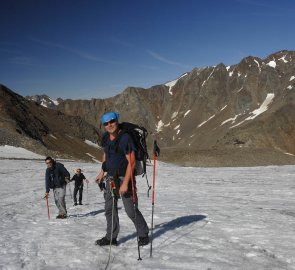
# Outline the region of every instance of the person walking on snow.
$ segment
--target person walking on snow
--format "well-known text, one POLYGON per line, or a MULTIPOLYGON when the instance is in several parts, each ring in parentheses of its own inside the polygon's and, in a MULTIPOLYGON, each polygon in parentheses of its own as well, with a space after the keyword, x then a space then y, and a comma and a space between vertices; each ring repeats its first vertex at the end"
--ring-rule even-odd
POLYGON ((44 198, 48 198, 50 190, 51 189, 53 189, 53 191, 55 203, 59 211, 59 214, 55 217, 62 219, 67 218, 67 212, 65 199, 66 191, 66 184, 69 183, 70 179, 70 174, 64 166, 64 165, 60 163, 55 161, 50 157, 46 157, 45 162, 47 166, 47 168, 45 174, 45 189, 46 189, 44 198))
POLYGON ((89 182, 81 171, 81 169, 79 168, 77 169, 76 170, 76 174, 72 177, 71 181, 75 181, 74 196, 74 205, 77 206, 77 194, 79 190, 79 205, 82 205, 82 199, 83 187, 83 183, 84 179, 87 183, 89 182))
MULTIPOLYGON (((119 114, 115 112, 108 112, 101 117, 101 121, 107 133, 105 135, 106 140, 103 142, 104 152, 102 160, 103 164, 101 169, 95 181, 100 185, 104 180, 106 181, 104 193, 105 205, 105 214, 107 225, 106 235, 102 238, 95 241, 95 244, 102 246, 111 244, 113 245, 117 245, 117 239, 119 232, 119 222, 117 202, 119 197, 121 197, 123 202, 124 207, 127 214, 134 224, 138 233, 139 239, 138 244, 141 246, 149 244, 149 229, 145 220, 142 214, 134 205, 132 199, 132 181, 131 183, 132 169, 134 172, 135 162, 135 147, 130 136, 126 133, 122 132, 119 127, 119 114), (111 188, 112 181, 114 181, 117 191, 113 200, 111 188), (114 201, 114 209, 112 207, 114 201), (112 216, 113 218, 113 225, 112 222, 112 216), (105 172, 107 173, 105 177, 105 172)), ((137 195, 136 197, 136 206, 138 205, 137 195)))

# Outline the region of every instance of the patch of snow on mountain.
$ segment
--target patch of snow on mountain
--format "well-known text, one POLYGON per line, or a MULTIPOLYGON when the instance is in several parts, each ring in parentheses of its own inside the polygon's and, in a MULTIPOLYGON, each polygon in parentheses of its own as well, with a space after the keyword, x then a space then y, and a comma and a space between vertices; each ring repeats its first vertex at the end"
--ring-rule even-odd
POLYGON ((161 119, 156 126, 156 131, 158 132, 162 131, 164 124, 161 119))
POLYGON ((290 90, 294 87, 290 85, 286 88, 290 90))
POLYGON ((46 101, 45 103, 44 101, 43 99, 40 105, 44 107, 48 108, 46 101))
POLYGON ((178 114, 178 112, 174 112, 172 115, 171 119, 175 118, 178 114))
POLYGON ((53 136, 55 135, 49 134, 49 136, 57 140, 57 137, 53 136))
POLYGON ((228 72, 231 66, 227 66, 226 69, 228 72))
POLYGON ((7 145, 3 145, 5 146, 0 146, 0 158, 8 158, 27 159, 44 159, 44 157, 28 150, 24 148, 11 146, 7 145))
POLYGON ((227 122, 231 122, 234 123, 237 118, 240 114, 236 115, 234 116, 236 117, 230 118, 222 122, 220 126, 221 126, 227 123, 227 122))
POLYGON ((99 163, 100 163, 94 156, 89 153, 86 153, 86 155, 90 156, 94 162, 99 163))
POLYGON ((277 60, 279 60, 284 61, 282 62, 287 63, 289 62, 285 59, 286 55, 282 56, 282 57, 277 60))
POLYGON ((202 83, 202 88, 210 78, 214 72, 215 70, 215 66, 212 71, 206 80, 202 83))
POLYGON ((221 110, 222 111, 229 105, 225 105, 221 110))
POLYGON ((176 134, 177 136, 180 132, 180 129, 178 129, 176 134))
POLYGON ((98 149, 101 149, 100 145, 99 147, 98 144, 92 142, 92 141, 87 140, 83 141, 88 145, 98 149))
POLYGON ((273 60, 269 62, 265 65, 267 65, 273 68, 276 68, 276 62, 273 60))
POLYGON ((172 89, 180 78, 182 78, 188 75, 186 72, 185 74, 184 74, 175 80, 165 83, 164 85, 169 87, 169 94, 172 95, 173 95, 172 90, 172 89))
POLYGON ((201 127, 202 126, 214 117, 216 116, 214 115, 208 118, 208 119, 197 126, 197 128, 201 127))
POLYGON ((259 69, 259 74, 261 72, 261 68, 259 63, 255 58, 254 61, 257 65, 259 69))
POLYGON ((266 111, 268 108, 268 106, 272 101, 274 97, 274 95, 273 93, 269 93, 264 101, 259 108, 251 112, 250 111, 251 116, 248 117, 239 123, 238 123, 235 125, 230 127, 230 128, 234 128, 238 126, 239 126, 246 121, 251 120, 255 118, 259 115, 266 111))
POLYGON ((189 114, 191 110, 188 110, 184 115, 184 117, 188 116, 186 115, 189 114))
POLYGON ((180 126, 181 125, 177 125, 174 129, 175 130, 177 130, 180 126))
POLYGON ((291 76, 289 81, 291 81, 295 79, 295 76, 291 76))
POLYGON ((229 73, 230 78, 233 74, 233 71, 232 71, 230 72, 229 73))
POLYGON ((50 99, 56 106, 59 105, 59 102, 56 100, 50 99))
POLYGON ((272 101, 275 95, 272 93, 268 93, 270 94, 267 94, 266 98, 259 108, 251 112, 252 116, 250 116, 244 120, 251 120, 255 118, 259 115, 266 111, 267 110, 269 105, 272 101))

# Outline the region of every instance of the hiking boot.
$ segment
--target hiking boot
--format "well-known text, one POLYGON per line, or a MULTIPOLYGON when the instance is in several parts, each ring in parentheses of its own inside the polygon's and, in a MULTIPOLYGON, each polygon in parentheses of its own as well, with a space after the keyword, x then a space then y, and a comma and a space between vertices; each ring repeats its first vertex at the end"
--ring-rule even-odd
POLYGON ((79 202, 79 205, 83 205, 82 202, 79 202))
POLYGON ((76 201, 74 204, 74 206, 77 206, 78 205, 76 201))
POLYGON ((139 246, 143 246, 149 244, 149 236, 147 235, 148 236, 140 237, 139 236, 139 241, 138 242, 139 246))
POLYGON ((66 219, 67 217, 67 215, 65 214, 58 214, 60 215, 56 216, 56 219, 66 219))
MULTIPOLYGON (((106 238, 106 236, 102 238, 95 241, 95 245, 103 246, 110 245, 110 240, 106 238)), ((116 246, 118 244, 116 239, 113 239, 111 242, 111 244, 116 246)))

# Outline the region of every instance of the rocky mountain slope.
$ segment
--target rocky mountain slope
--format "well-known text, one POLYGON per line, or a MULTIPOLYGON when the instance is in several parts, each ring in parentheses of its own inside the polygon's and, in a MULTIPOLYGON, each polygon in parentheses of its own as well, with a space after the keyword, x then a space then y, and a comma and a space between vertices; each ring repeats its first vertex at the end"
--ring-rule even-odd
POLYGON ((80 116, 95 127, 100 128, 100 117, 105 111, 114 110, 120 113, 122 121, 130 121, 144 125, 150 132, 150 140, 157 139, 162 149, 162 159, 188 165, 211 166, 261 165, 274 164, 295 164, 295 51, 280 51, 269 56, 265 59, 250 56, 243 59, 236 65, 226 66, 222 63, 216 66, 200 68, 196 68, 173 81, 146 89, 130 87, 117 96, 106 99, 78 100, 64 100, 54 107, 67 115, 80 116))
POLYGON ((98 158, 101 156, 100 150, 92 146, 92 142, 94 142, 100 138, 97 131, 94 127, 78 116, 69 116, 64 114, 57 110, 47 109, 35 102, 29 101, 0 84, 0 145, 11 145, 26 148, 38 153, 45 155, 52 155, 55 157, 63 157, 87 160, 92 160, 93 157, 98 158))

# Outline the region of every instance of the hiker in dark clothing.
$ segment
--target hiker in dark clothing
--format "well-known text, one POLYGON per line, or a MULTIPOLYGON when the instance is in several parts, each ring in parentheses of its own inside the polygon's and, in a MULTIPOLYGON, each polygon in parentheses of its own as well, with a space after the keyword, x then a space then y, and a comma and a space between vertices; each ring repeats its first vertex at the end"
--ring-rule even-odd
POLYGON ((77 206, 77 194, 79 190, 79 205, 82 205, 82 199, 83 187, 83 183, 84 179, 87 183, 89 182, 86 178, 82 172, 81 174, 81 169, 76 169, 76 174, 72 177, 71 181, 75 181, 74 196, 74 205, 77 206))
POLYGON ((46 188, 45 197, 43 198, 48 198, 50 190, 51 189, 53 189, 55 203, 58 209, 59 209, 59 213, 57 217, 55 218, 67 218, 67 214, 65 198, 66 192, 66 184, 69 183, 70 179, 70 174, 64 166, 64 165, 55 161, 50 157, 46 157, 45 162, 47 166, 46 172, 45 175, 45 190, 46 188))
MULTIPOLYGON (((123 132, 119 129, 118 114, 114 112, 108 112, 102 116, 101 120, 107 132, 107 139, 103 146, 104 147, 103 162, 101 170, 96 178, 96 182, 100 184, 106 179, 104 194, 105 204, 105 213, 107 224, 107 231, 105 236, 94 243, 101 246, 110 244, 115 245, 117 244, 117 237, 119 233, 119 220, 117 203, 119 198, 121 197, 127 214, 134 224, 138 233, 139 239, 138 244, 142 246, 149 244, 149 229, 143 216, 136 206, 134 207, 132 199, 132 184, 131 177, 135 167, 135 146, 129 134, 123 132), (115 183, 116 191, 114 197, 112 195, 112 187, 114 188, 115 183), (105 177, 105 172, 107 173, 105 177)), ((136 205, 137 207, 137 195, 136 198, 136 205)))

